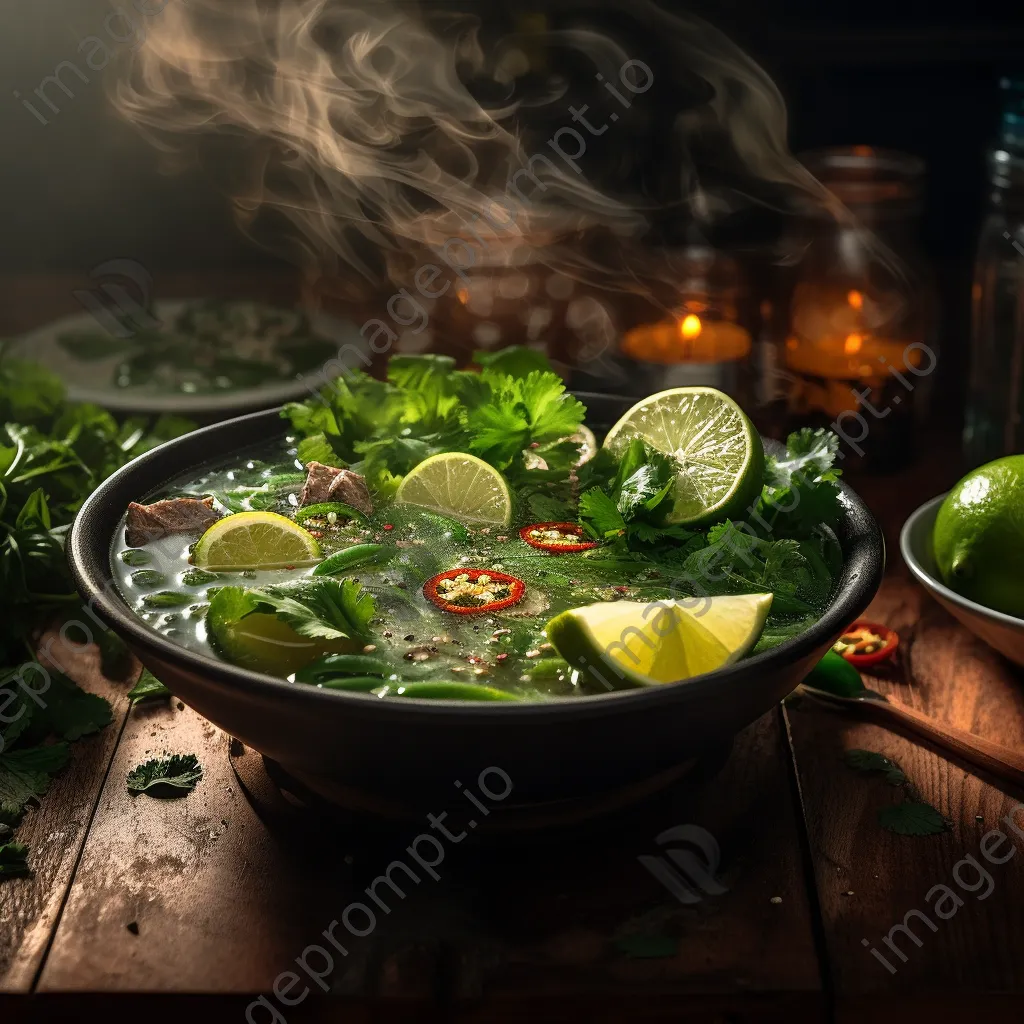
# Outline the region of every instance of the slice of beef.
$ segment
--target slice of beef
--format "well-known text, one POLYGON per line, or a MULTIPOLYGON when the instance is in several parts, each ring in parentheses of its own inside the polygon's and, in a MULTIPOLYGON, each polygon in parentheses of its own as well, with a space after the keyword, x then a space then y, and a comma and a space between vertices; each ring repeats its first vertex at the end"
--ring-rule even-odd
POLYGON ((133 502, 128 505, 126 524, 126 543, 131 547, 138 547, 171 534, 204 531, 222 517, 213 507, 213 497, 203 499, 187 498, 168 499, 145 505, 133 502))
POLYGON ((342 472, 340 469, 314 461, 307 465, 307 478, 299 499, 300 506, 323 503, 328 500, 327 495, 331 485, 338 474, 342 472))
POLYGON ((364 477, 350 470, 327 466, 318 462, 310 462, 307 468, 307 479, 299 500, 300 506, 330 502, 338 502, 347 504, 368 515, 372 514, 372 503, 364 477))
POLYGON ((373 506, 366 482, 364 477, 349 470, 341 470, 330 484, 327 501, 344 503, 357 509, 368 516, 373 513, 373 506))

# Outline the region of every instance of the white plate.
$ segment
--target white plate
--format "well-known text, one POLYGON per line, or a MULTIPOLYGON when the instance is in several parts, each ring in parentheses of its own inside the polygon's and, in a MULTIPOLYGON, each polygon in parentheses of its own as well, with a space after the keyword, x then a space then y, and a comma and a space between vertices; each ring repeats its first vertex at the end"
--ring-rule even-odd
MULTIPOLYGON (((243 389, 192 395, 168 391, 157 386, 119 388, 113 383, 114 373, 121 358, 118 354, 95 360, 79 360, 59 344, 58 336, 68 332, 102 332, 106 329, 89 313, 84 312, 62 318, 22 336, 10 345, 11 355, 42 364, 65 383, 70 401, 94 403, 115 412, 194 415, 230 413, 267 408, 309 395, 310 391, 302 375, 243 389)), ((362 340, 356 323, 335 318, 320 312, 307 313, 314 334, 340 347, 347 344, 359 345, 362 340)), ((172 324, 184 308, 201 300, 189 299, 156 302, 154 313, 164 325, 172 324)), ((316 367, 306 372, 314 381, 319 379, 316 367)), ((245 356, 240 347, 233 352, 245 356)))

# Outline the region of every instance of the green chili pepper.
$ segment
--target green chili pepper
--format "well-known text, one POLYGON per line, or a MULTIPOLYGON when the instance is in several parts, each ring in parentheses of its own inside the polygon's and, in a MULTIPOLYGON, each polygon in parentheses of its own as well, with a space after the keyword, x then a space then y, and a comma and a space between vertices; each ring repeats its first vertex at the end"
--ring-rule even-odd
POLYGON ((361 544, 346 548, 329 557, 318 565, 313 571, 312 575, 317 576, 331 575, 374 560, 386 561, 393 553, 383 545, 377 544, 361 544), (381 553, 386 553, 386 558, 380 559, 381 553))
POLYGON ((370 692, 378 688, 389 686, 380 676, 357 676, 355 677, 339 678, 324 680, 320 685, 326 689, 348 692, 370 692))
POLYGON ((179 592, 169 591, 162 591, 142 597, 142 602, 146 607, 155 609, 179 607, 193 603, 196 596, 179 592))
POLYGON ((531 681, 551 679, 555 679, 561 674, 567 674, 572 671, 568 662, 560 658, 550 657, 552 658, 542 658, 532 663, 524 669, 524 674, 528 676, 531 681))
POLYGON ((855 697, 864 692, 865 688, 858 670, 834 650, 829 650, 803 681, 809 686, 843 697, 855 697))
POLYGON ((133 585, 140 586, 161 586, 167 582, 167 577, 163 573, 153 570, 144 569, 135 571, 131 575, 131 581, 133 585))
POLYGON ((465 526, 461 523, 448 517, 433 513, 423 513, 424 517, 438 525, 450 534, 452 539, 457 542, 466 542, 469 538, 469 534, 465 526))
POLYGON ((467 683, 448 681, 436 681, 393 684, 388 684, 391 691, 395 696, 408 698, 462 700, 471 701, 516 701, 520 698, 509 692, 490 687, 467 683))
POLYGON ((329 513, 334 513, 338 516, 348 519, 356 519, 362 523, 368 523, 368 518, 364 513, 353 507, 343 503, 332 502, 309 505, 298 509, 295 514, 295 521, 300 524, 311 518, 326 517, 329 513))
POLYGON ((363 676, 374 675, 380 678, 390 673, 391 667, 383 659, 369 655, 355 654, 331 654, 318 658, 295 673, 295 681, 303 683, 329 685, 330 680, 338 680, 347 676, 363 676))

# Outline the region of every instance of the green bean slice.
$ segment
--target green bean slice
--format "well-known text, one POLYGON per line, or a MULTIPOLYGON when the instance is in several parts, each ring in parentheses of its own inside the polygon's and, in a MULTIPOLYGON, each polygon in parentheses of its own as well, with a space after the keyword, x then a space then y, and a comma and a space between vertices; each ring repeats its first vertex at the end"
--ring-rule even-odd
POLYGON ((376 560, 385 561, 394 554, 382 544, 361 544, 346 548, 330 556, 318 565, 313 571, 312 576, 320 576, 331 575, 376 560), (381 558, 382 554, 386 554, 387 558, 381 558))

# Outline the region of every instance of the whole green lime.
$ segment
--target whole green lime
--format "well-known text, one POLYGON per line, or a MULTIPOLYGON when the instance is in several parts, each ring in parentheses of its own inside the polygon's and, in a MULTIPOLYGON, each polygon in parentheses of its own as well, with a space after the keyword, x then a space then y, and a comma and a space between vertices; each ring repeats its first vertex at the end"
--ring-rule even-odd
POLYGON ((934 554, 939 571, 945 583, 962 596, 994 610, 1024 618, 1024 455, 1013 455, 993 461, 967 474, 953 489, 942 503, 936 519, 933 536, 934 554))

